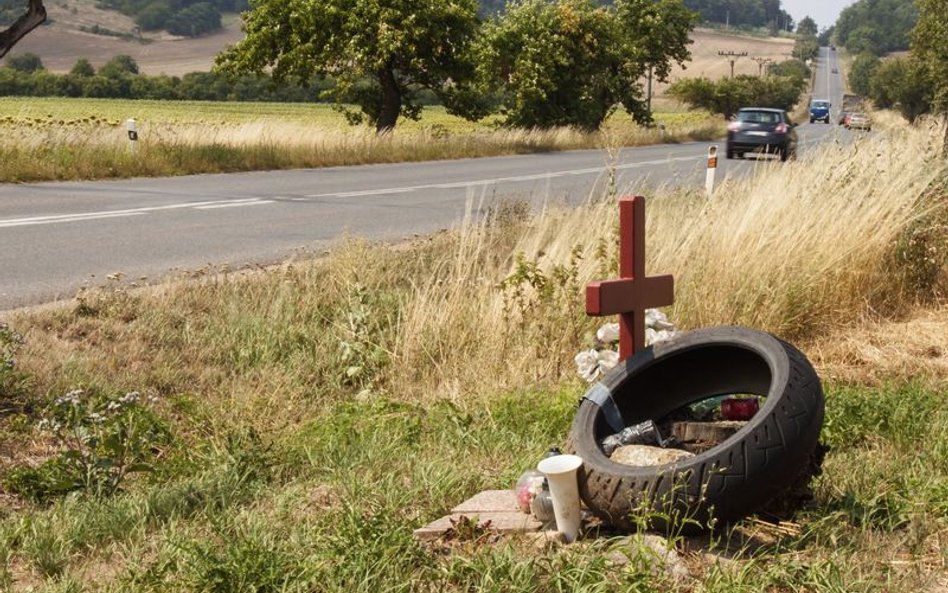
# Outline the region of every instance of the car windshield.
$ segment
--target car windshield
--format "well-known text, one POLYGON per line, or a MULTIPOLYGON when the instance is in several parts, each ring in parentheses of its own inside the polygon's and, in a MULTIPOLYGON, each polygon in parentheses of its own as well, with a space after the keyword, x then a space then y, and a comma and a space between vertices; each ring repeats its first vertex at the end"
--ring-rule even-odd
POLYGON ((764 123, 769 124, 781 122, 780 114, 776 112, 762 111, 739 111, 737 115, 737 121, 751 123, 764 123))
POLYGON ((811 107, 819 109, 824 109, 829 107, 829 103, 825 101, 814 101, 811 106, 811 107))

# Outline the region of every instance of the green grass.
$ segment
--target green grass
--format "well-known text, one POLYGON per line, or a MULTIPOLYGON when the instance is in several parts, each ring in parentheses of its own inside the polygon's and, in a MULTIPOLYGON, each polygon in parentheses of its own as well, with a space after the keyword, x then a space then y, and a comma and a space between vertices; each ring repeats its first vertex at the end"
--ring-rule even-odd
MULTIPOLYGON (((579 398, 587 386, 574 375, 572 358, 600 323, 583 315, 583 285, 615 269, 615 203, 609 194, 572 210, 550 207, 535 217, 521 204, 499 204, 485 221, 394 247, 354 239, 341 242, 320 260, 291 262, 266 270, 212 273, 135 291, 115 281, 60 307, 10 313, 6 320, 27 339, 23 346, 6 330, 0 348, 0 496, 0 590, 75 591, 711 591, 926 591, 948 561, 948 415, 942 375, 877 386, 829 382, 823 440, 830 448, 810 506, 797 513, 792 535, 775 533, 748 521, 705 540, 673 538, 695 580, 675 583, 644 556, 644 543, 632 536, 587 538, 571 547, 542 547, 515 537, 492 543, 475 537, 445 546, 418 544, 410 533, 482 489, 505 488, 566 436, 579 398), (146 446, 154 471, 131 474, 110 498, 81 491, 36 502, 18 495, 15 468, 39 466, 65 447, 39 428, 52 400, 76 388, 107 396, 136 390, 159 398, 153 410, 166 430, 146 446), (638 559, 621 567, 612 565, 617 551, 638 559), (735 561, 715 563, 703 555, 708 548, 735 561)), ((851 151, 830 146, 819 165, 802 162, 760 167, 756 178, 726 186, 712 201, 689 191, 660 191, 648 204, 650 269, 676 274, 675 321, 685 328, 738 323, 776 332, 808 351, 820 352, 827 326, 857 328, 865 316, 899 318, 910 302, 936 302, 946 275, 894 275, 933 261, 948 271, 946 253, 936 240, 908 251, 905 240, 942 223, 945 179, 920 155, 939 150, 939 130, 914 129, 868 139, 851 151), (902 177, 883 185, 876 163, 863 164, 865 152, 899 154, 902 177)))

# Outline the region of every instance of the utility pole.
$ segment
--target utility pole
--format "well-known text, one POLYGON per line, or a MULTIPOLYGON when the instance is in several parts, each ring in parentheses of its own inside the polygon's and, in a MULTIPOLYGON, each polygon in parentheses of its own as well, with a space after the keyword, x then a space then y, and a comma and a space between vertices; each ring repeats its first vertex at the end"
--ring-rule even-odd
POLYGON ((718 54, 728 59, 730 63, 730 74, 732 79, 734 76, 734 65, 736 61, 739 57, 744 57, 748 55, 748 52, 738 52, 730 51, 726 52, 722 51, 719 51, 718 54))
POLYGON ((762 72, 765 65, 775 62, 771 58, 755 57, 750 58, 757 63, 759 70, 758 77, 762 76, 762 72))

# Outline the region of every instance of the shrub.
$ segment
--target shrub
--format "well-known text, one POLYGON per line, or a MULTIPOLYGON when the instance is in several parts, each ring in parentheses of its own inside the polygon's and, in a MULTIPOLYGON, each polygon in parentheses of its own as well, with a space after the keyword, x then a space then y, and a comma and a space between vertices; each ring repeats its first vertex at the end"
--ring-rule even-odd
POLYGON ((11 54, 7 59, 7 65, 11 68, 19 72, 29 73, 44 69, 40 56, 33 53, 11 54))

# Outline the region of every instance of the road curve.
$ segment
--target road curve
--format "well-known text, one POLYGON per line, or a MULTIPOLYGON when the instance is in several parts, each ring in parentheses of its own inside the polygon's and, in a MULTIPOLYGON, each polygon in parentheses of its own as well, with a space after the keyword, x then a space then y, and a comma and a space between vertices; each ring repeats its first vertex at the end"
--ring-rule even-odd
MULTIPOLYGON (((605 151, 590 150, 446 161, 98 182, 0 184, 0 311, 70 297, 82 286, 102 284, 110 274, 154 280, 175 271, 222 265, 237 266, 275 262, 299 253, 320 250, 347 233, 373 239, 394 240, 453 226, 470 210, 476 214, 503 199, 524 199, 533 203, 554 202, 579 203, 603 188, 607 170, 614 169, 618 186, 625 193, 645 192, 661 183, 703 185, 708 142, 624 149, 611 156, 605 151)), ((823 47, 813 96, 830 98, 836 106, 840 92, 838 76, 829 74, 828 64, 835 66, 835 55, 823 47)), ((799 129, 803 150, 835 131, 833 126, 803 123, 799 129)), ((718 178, 752 171, 753 161, 728 161, 719 159, 718 178)))

